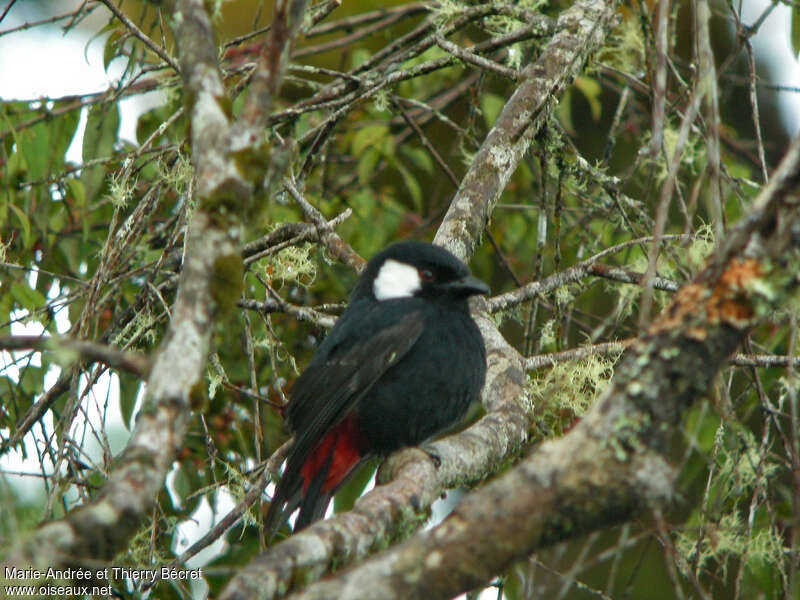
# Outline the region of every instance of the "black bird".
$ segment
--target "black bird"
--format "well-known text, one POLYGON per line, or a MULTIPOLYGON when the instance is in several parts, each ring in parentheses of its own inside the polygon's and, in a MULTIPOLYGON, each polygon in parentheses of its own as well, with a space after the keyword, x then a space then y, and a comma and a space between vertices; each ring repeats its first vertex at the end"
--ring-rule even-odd
POLYGON ((295 525, 295 532, 322 517, 333 494, 367 458, 386 455, 398 449, 422 443, 460 421, 471 403, 478 400, 485 379, 486 361, 482 337, 470 315, 467 300, 472 295, 489 293, 489 287, 471 275, 467 266, 448 251, 428 243, 405 241, 392 244, 372 258, 358 279, 348 305, 303 372, 293 384, 284 414, 295 439, 266 517, 267 532, 271 536, 296 508, 300 509, 295 525))

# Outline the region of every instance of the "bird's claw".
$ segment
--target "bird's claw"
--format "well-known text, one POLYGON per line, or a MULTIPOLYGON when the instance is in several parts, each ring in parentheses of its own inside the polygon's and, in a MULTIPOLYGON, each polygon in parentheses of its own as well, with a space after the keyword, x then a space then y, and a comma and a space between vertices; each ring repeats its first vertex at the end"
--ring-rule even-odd
POLYGON ((429 445, 426 445, 421 448, 429 457, 433 463, 437 470, 441 465, 441 457, 434 447, 429 445))

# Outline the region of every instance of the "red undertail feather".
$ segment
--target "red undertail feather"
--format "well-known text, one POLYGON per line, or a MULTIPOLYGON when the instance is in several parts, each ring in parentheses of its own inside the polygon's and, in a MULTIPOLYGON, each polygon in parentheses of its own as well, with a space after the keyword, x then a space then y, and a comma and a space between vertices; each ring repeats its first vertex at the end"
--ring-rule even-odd
POLYGON ((328 492, 334 489, 346 478, 362 456, 366 439, 356 425, 355 415, 349 415, 328 432, 317 447, 311 452, 301 468, 300 472, 303 482, 303 494, 305 494, 309 484, 320 468, 324 468, 329 456, 333 453, 327 473, 321 489, 322 492, 328 492))

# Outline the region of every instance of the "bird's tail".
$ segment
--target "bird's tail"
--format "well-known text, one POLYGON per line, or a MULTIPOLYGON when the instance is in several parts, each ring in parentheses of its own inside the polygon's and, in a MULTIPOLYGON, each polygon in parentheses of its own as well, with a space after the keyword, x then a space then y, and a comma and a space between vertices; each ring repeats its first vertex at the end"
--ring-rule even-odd
POLYGON ((354 419, 349 416, 331 429, 314 449, 304 457, 302 451, 296 452, 297 444, 290 452, 284 472, 278 484, 265 520, 265 528, 268 538, 272 538, 280 527, 299 506, 300 510, 293 531, 299 531, 313 522, 323 517, 332 496, 370 455, 362 454, 363 442, 353 429, 354 419))

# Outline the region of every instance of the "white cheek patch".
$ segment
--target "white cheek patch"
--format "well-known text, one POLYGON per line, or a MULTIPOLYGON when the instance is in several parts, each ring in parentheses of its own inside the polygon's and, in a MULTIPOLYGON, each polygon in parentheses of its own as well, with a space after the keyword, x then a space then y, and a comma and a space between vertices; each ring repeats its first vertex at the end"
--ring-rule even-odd
POLYGON ((381 267, 373 284, 373 293, 378 300, 383 300, 413 296, 415 292, 421 289, 421 282, 417 269, 407 264, 389 258, 381 267))

